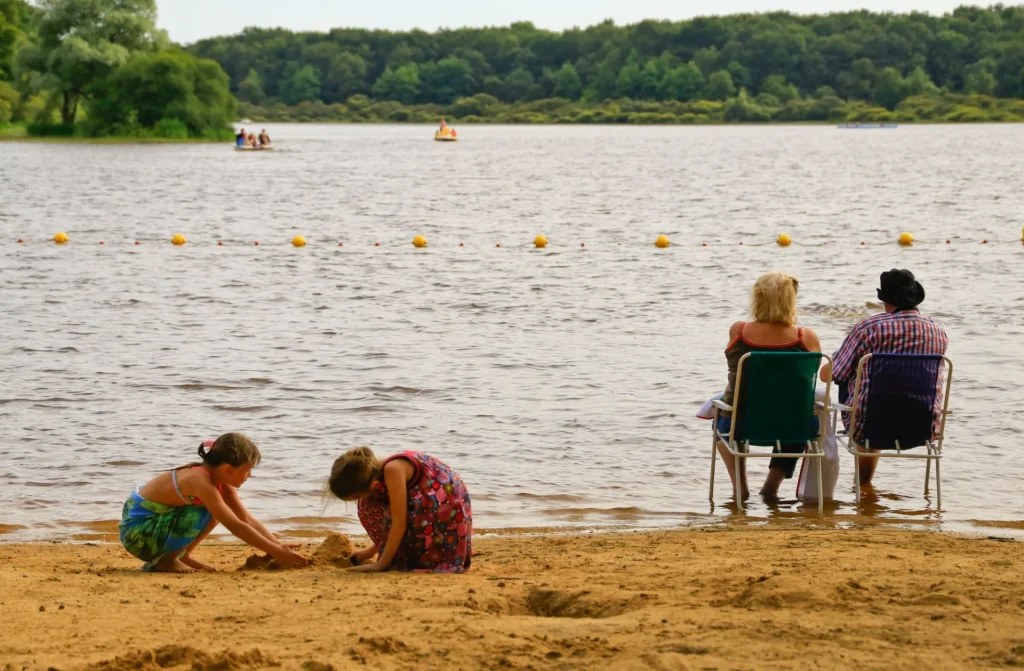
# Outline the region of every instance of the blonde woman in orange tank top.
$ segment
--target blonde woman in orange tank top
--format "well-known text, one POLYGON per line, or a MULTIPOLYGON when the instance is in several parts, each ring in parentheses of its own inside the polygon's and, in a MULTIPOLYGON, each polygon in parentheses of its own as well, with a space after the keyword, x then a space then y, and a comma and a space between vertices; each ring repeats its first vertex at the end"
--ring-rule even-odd
MULTIPOLYGON (((798 327, 796 305, 798 282, 795 278, 779 272, 770 272, 758 278, 751 291, 750 308, 754 322, 735 322, 730 328, 728 344, 725 351, 728 368, 728 381, 724 401, 730 405, 734 403, 736 373, 740 358, 748 352, 767 351, 820 352, 821 348, 817 334, 811 329, 798 327)), ((769 466, 769 473, 760 493, 767 500, 778 499, 778 490, 783 480, 792 478, 798 459, 771 459, 769 466)), ((730 476, 735 492, 735 462, 720 443, 718 448, 730 476)), ((739 474, 743 499, 749 496, 746 474, 746 460, 741 460, 739 474)), ((719 433, 728 433, 731 416, 720 417, 719 433)), ((782 452, 803 452, 803 445, 783 446, 782 452)))

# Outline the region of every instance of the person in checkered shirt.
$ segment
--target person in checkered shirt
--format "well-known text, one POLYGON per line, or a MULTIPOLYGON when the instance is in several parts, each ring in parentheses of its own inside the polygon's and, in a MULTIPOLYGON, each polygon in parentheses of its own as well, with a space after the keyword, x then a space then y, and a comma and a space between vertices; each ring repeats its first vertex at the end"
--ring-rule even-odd
MULTIPOLYGON (((881 274, 877 296, 884 304, 885 312, 868 318, 857 324, 833 356, 835 366, 831 372, 832 378, 839 388, 839 402, 847 403, 856 378, 858 364, 863 356, 870 353, 933 355, 945 355, 949 340, 944 329, 932 319, 922 315, 918 308, 925 298, 925 289, 910 270, 894 269, 881 274)), ((870 484, 878 462, 878 458, 860 458, 861 484, 870 484)), ((863 433, 863 415, 858 416, 857 426, 850 428, 850 413, 843 413, 843 420, 852 439, 859 442, 863 433)), ((937 413, 941 410, 942 400, 941 394, 936 394, 937 413)), ((864 379, 862 393, 866 392, 870 380, 864 379)), ((826 381, 829 371, 822 370, 822 379, 826 381)), ((871 449, 874 454, 881 450, 871 449)))

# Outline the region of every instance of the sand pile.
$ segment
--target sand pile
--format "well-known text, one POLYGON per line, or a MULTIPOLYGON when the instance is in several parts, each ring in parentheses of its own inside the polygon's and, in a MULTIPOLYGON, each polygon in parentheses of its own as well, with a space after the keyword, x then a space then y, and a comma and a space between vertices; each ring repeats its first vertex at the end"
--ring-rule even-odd
POLYGON ((169 645, 152 650, 142 650, 87 666, 87 671, 154 671, 186 666, 195 671, 233 671, 237 669, 247 669, 278 665, 278 663, 262 654, 257 648, 245 653, 240 653, 225 651, 214 655, 188 646, 169 645))
POLYGON ((338 533, 331 533, 327 537, 315 551, 311 558, 311 565, 331 565, 344 568, 351 567, 352 563, 349 559, 356 549, 352 541, 345 535, 338 533))
MULTIPOLYGON (((347 536, 339 533, 331 533, 309 557, 311 566, 332 566, 340 568, 347 568, 353 566, 349 558, 355 551, 355 546, 347 536)), ((241 570, 281 570, 280 565, 269 555, 254 554, 247 558, 241 570)))

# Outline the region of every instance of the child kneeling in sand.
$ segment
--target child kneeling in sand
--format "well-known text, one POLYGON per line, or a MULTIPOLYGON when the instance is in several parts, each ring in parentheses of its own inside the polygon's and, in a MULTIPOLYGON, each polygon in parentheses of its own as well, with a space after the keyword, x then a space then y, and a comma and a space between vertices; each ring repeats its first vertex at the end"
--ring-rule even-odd
POLYGON ((254 443, 242 434, 228 433, 200 446, 198 452, 201 462, 163 473, 133 492, 124 505, 119 529, 121 543, 128 552, 144 562, 143 571, 186 573, 212 568, 192 558, 193 551, 219 523, 248 544, 269 554, 282 566, 297 567, 307 564, 306 558, 284 545, 262 524, 251 516, 240 500, 237 490, 246 481, 262 456, 254 443))
POLYGON ((470 496, 459 475, 434 457, 418 452, 404 452, 379 461, 369 447, 359 447, 348 451, 335 461, 329 480, 330 491, 341 500, 358 501, 358 516, 373 545, 352 555, 353 571, 373 572, 387 570, 445 573, 460 573, 470 568, 472 549, 472 513, 470 496), (376 562, 369 564, 361 564, 375 556, 376 562))

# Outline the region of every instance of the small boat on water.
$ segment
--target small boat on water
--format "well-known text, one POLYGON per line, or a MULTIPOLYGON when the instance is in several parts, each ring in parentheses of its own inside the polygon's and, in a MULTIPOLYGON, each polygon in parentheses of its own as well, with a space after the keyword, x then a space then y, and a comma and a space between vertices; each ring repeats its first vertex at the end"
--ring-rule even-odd
POLYGON ((449 126, 447 124, 442 118, 439 130, 436 131, 434 137, 435 141, 442 142, 453 142, 457 141, 457 131, 449 126))
POLYGON ((234 146, 235 151, 251 152, 256 151, 270 151, 275 148, 272 146, 259 146, 255 147, 251 146, 234 146))
POLYGON ((898 124, 885 123, 879 124, 848 123, 846 124, 841 124, 836 127, 839 129, 893 129, 898 128, 898 124))

